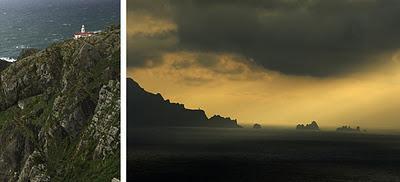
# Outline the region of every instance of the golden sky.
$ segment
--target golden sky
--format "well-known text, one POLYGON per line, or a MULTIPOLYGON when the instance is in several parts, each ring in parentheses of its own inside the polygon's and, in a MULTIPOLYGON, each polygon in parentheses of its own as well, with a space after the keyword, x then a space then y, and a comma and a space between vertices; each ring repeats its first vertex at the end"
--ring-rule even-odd
POLYGON ((180 27, 173 17, 174 8, 167 5, 162 12, 156 13, 143 9, 128 10, 128 76, 135 80, 148 91, 155 93, 161 93, 163 97, 172 101, 182 103, 188 108, 205 110, 209 117, 218 114, 238 119, 240 124, 260 123, 266 125, 277 125, 294 126, 299 123, 305 123, 315 119, 322 127, 336 127, 344 125, 360 126, 363 128, 400 129, 400 51, 394 46, 387 50, 357 58, 365 59, 362 65, 351 67, 351 71, 321 76, 317 74, 293 74, 288 70, 271 69, 260 61, 238 51, 224 50, 202 49, 183 46, 179 33, 180 27))

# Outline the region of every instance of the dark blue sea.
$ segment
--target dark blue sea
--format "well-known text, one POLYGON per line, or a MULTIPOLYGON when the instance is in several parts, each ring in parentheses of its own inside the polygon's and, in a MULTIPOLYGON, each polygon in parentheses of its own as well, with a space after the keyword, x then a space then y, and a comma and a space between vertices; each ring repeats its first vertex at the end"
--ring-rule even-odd
POLYGON ((49 44, 63 40, 72 38, 74 32, 80 31, 81 25, 84 24, 87 31, 96 31, 101 30, 110 25, 119 25, 120 19, 120 0, 0 0, 0 59, 9 58, 16 58, 22 49, 27 48, 37 48, 41 49, 47 47, 49 44))

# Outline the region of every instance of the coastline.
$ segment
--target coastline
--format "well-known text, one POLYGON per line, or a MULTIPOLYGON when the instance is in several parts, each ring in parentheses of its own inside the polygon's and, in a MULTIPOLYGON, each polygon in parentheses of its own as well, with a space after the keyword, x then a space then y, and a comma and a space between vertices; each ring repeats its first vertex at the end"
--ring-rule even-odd
POLYGON ((8 57, 1 57, 0 55, 0 60, 1 60, 12 63, 13 62, 18 61, 14 58, 8 57))

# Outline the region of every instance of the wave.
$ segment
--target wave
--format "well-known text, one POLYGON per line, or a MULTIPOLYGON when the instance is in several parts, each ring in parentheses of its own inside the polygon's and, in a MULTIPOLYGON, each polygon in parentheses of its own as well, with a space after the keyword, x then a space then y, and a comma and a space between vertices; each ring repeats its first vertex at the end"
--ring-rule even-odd
POLYGON ((16 60, 16 59, 8 57, 0 57, 0 60, 3 60, 9 62, 15 62, 16 60))
POLYGON ((23 49, 30 48, 30 46, 26 45, 18 45, 14 47, 17 49, 23 49))

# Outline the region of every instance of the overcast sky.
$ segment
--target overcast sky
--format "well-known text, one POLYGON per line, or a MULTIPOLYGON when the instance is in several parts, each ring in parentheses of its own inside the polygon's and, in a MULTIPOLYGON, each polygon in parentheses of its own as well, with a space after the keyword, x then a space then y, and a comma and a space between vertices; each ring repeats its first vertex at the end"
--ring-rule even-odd
POLYGON ((400 79, 398 51, 400 47, 400 1, 394 0, 256 0, 241 1, 237 0, 152 0, 128 0, 128 65, 129 74, 146 88, 154 92, 158 92, 175 101, 184 103, 193 108, 203 108, 210 114, 219 113, 231 116, 248 123, 254 122, 286 124, 293 125, 300 121, 316 119, 326 125, 355 124, 373 127, 400 127, 397 111, 400 106, 399 87, 400 79))

